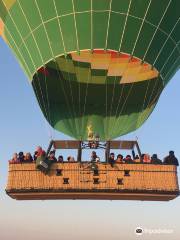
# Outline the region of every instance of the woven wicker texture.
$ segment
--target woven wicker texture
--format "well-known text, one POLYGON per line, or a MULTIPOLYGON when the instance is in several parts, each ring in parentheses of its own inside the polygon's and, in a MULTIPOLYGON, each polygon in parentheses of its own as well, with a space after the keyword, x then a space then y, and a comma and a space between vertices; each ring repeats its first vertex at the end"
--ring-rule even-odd
POLYGON ((79 190, 83 189, 88 190, 94 189, 105 190, 139 190, 144 191, 144 190, 167 191, 178 191, 178 187, 176 166, 164 165, 140 164, 115 164, 113 168, 108 164, 98 163, 98 175, 96 176, 88 163, 60 163, 52 165, 50 173, 46 175, 35 169, 35 164, 9 164, 9 173, 8 182, 6 190, 8 191, 15 190, 21 191, 22 190, 40 190, 38 191, 47 190, 64 190, 68 189, 75 190, 79 190), (57 169, 61 170, 61 175, 57 177, 57 169), (68 184, 64 184, 65 178, 68 178, 68 184), (94 181, 98 181, 98 183, 94 183, 94 181), (119 184, 117 183, 119 178, 119 184))

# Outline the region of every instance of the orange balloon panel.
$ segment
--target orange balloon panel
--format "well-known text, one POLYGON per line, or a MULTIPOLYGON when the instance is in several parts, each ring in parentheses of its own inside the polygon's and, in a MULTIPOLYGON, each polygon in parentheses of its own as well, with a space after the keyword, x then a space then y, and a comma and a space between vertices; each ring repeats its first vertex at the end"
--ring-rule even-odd
POLYGON ((71 53, 72 60, 77 62, 81 62, 90 63, 91 65, 91 69, 106 70, 108 71, 107 76, 116 76, 121 77, 121 79, 120 84, 137 82, 142 81, 153 79, 157 77, 158 77, 158 71, 151 66, 151 65, 147 63, 143 63, 140 59, 133 57, 127 54, 119 54, 118 52, 109 50, 107 51, 99 50, 95 50, 92 52, 87 50, 85 51, 81 51, 80 55, 76 52, 71 53))

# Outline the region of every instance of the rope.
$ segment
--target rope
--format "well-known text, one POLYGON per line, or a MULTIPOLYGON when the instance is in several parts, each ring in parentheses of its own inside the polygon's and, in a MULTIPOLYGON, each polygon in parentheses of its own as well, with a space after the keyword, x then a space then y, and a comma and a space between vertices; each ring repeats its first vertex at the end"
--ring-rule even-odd
MULTIPOLYGON (((56 16, 58 21, 59 30, 60 32, 63 45, 64 53, 66 63, 66 67, 67 65, 69 69, 68 59, 67 61, 66 54, 67 56, 66 48, 63 35, 60 21, 58 14, 57 8, 55 0, 53 0, 55 12, 56 12, 56 16)), ((72 113, 74 117, 75 120, 75 116, 74 103, 72 89, 71 84, 69 70, 68 72, 68 79, 70 91, 71 98, 72 108, 72 113)), ((76 126, 76 121, 75 123, 75 128, 76 126)), ((60 81, 61 83, 61 78, 60 81)))
MULTIPOLYGON (((19 1, 20 0, 17 0, 19 6, 23 15, 28 26, 30 31, 32 34, 32 36, 38 50, 39 55, 41 59, 43 67, 45 68, 46 67, 43 63, 43 58, 40 51, 39 47, 34 36, 34 33, 32 33, 32 30, 30 25, 27 19, 24 11, 19 1)), ((48 115, 48 119, 51 121, 50 115, 49 104, 48 102, 48 111, 47 109, 48 115)), ((47 101, 48 99, 48 92, 46 91, 47 101)), ((39 79, 38 73, 37 75, 38 79, 38 83, 40 82, 39 79)), ((41 91, 41 95, 43 96, 42 92, 42 88, 41 91)), ((47 84, 45 80, 45 82, 46 86, 47 84)), ((47 91, 47 86, 46 88, 47 91)), ((46 78, 44 79, 46 80, 46 78)))
MULTIPOLYGON (((53 0, 54 6, 56 12, 56 16, 58 21, 58 24, 62 40, 63 44, 64 54, 66 62, 66 65, 69 67, 66 56, 67 55, 66 48, 63 35, 60 21, 58 14, 57 8, 55 0, 53 0)), ((73 112, 74 117, 75 117, 74 110, 73 97, 71 85, 70 76, 69 72, 68 70, 68 75, 69 83, 71 98, 72 102, 73 112)))
MULTIPOLYGON (((153 40, 158 28, 159 27, 161 22, 162 22, 163 18, 164 17, 167 10, 170 4, 171 0, 168 4, 162 18, 161 19, 157 27, 156 26, 156 30, 151 40, 149 45, 148 46, 144 55, 143 60, 143 62, 145 58, 148 50, 152 42, 152 40, 153 40)), ((145 19, 147 15, 151 2, 149 2, 149 4, 142 22, 139 33, 138 34, 134 45, 132 53, 133 53, 135 49, 135 45, 137 44, 137 40, 138 36, 139 35, 145 21, 145 19)), ((126 17, 125 23, 122 36, 120 44, 120 48, 119 48, 120 50, 121 46, 123 40, 122 40, 124 36, 125 28, 126 28, 127 18, 129 13, 131 2, 130 2, 128 10, 126 17)), ((112 125, 114 126, 114 130, 116 125, 118 120, 117 116, 117 112, 116 110, 115 118, 117 118, 116 123, 112 125)), ((122 107, 122 108, 119 115, 120 116, 127 100, 127 97, 126 100, 122 107)), ((130 89, 131 90, 134 84, 134 81, 130 89)), ((112 134, 113 136, 114 131, 113 129, 112 134)), ((118 103, 118 108, 119 106, 119 104, 120 100, 118 103)), ((130 93, 130 91, 128 94, 129 97, 130 93)), ((146 93, 145 96, 146 98, 146 93)))
POLYGON ((84 125, 85 119, 86 105, 87 98, 88 92, 89 81, 91 74, 91 68, 89 68, 88 76, 88 80, 86 86, 86 92, 84 102, 83 118, 82 125, 82 132, 84 129, 84 127, 85 123, 84 125))
POLYGON ((91 0, 91 51, 93 51, 93 0, 91 0))
POLYGON ((163 14, 163 15, 160 20, 153 35, 153 37, 152 37, 150 42, 148 46, 144 55, 143 60, 144 61, 149 50, 155 36, 161 23, 162 22, 165 15, 172 1, 173 0, 170 0, 168 3, 168 4, 163 14))
POLYGON ((71 112, 69 102, 67 96, 67 95, 64 89, 64 85, 62 83, 60 73, 58 70, 58 65, 56 60, 55 57, 53 50, 51 46, 49 37, 44 23, 39 7, 37 3, 37 0, 35 0, 35 3, 41 19, 44 29, 48 42, 49 46, 52 56, 52 58, 53 58, 56 65, 56 68, 59 79, 62 87, 65 98, 69 112, 70 116, 71 114, 71 112))
MULTIPOLYGON (((131 53, 131 56, 133 56, 135 50, 136 44, 137 46, 138 39, 143 27, 144 23, 150 7, 152 0, 150 0, 146 11, 144 17, 143 17, 141 25, 139 31, 137 35, 136 40, 134 44, 134 46, 131 53)), ((131 2, 129 4, 128 12, 126 16, 126 21, 127 23, 127 18, 130 10, 131 2)), ((117 118, 117 110, 116 113, 115 118, 117 118)), ((120 101, 119 103, 118 101, 118 107, 119 105, 120 101)), ((123 31, 125 31, 125 26, 124 29, 123 31)), ((122 37, 123 39, 124 34, 122 37)), ((123 110, 119 111, 122 112, 122 111, 123 110)), ((120 116, 119 114, 118 118, 120 116)), ((127 124, 126 124, 127 126, 129 125, 127 124)), ((122 43, 122 38, 121 41, 122 43)), ((122 75, 123 77, 123 74, 122 75)))

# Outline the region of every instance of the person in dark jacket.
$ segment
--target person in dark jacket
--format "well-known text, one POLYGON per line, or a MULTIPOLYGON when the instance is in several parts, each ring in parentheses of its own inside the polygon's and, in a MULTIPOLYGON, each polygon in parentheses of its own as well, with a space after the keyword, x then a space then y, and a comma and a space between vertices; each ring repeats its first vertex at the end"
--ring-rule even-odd
POLYGON ((50 151, 50 153, 48 157, 48 158, 51 162, 52 163, 56 163, 57 161, 56 157, 55 156, 55 151, 50 151))
POLYGON ((18 157, 20 163, 23 163, 24 161, 24 153, 23 152, 19 152, 18 157))
POLYGON ((114 153, 110 153, 110 155, 108 161, 112 168, 114 166, 115 162, 115 157, 114 153))
POLYGON ((99 157, 97 155, 95 151, 92 151, 91 156, 91 162, 95 162, 99 161, 99 157))
POLYGON ((63 160, 63 156, 61 154, 58 158, 57 162, 61 163, 65 160, 63 160))
POLYGON ((130 155, 127 155, 125 159, 124 160, 125 163, 133 163, 133 161, 130 155))
POLYGON ((174 151, 169 151, 169 155, 164 158, 164 163, 163 161, 164 164, 173 165, 179 166, 178 160, 175 156, 174 151))
POLYGON ((162 164, 162 161, 158 158, 157 154, 153 154, 151 158, 151 163, 154 164, 162 164))

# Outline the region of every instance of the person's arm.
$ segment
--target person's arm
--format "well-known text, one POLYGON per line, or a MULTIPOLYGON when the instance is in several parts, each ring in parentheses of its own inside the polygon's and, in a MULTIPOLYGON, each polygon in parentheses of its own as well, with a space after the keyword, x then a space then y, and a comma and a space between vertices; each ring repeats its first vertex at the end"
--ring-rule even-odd
POLYGON ((179 163, 177 158, 175 158, 176 161, 175 162, 176 164, 174 165, 179 166, 179 163))

